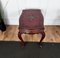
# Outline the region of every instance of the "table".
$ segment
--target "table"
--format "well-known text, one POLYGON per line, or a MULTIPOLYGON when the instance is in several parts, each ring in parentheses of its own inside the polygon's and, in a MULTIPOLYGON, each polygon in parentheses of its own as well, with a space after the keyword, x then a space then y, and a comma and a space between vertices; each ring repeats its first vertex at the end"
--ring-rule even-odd
POLYGON ((21 16, 20 14, 19 23, 19 29, 18 36, 21 41, 22 45, 25 45, 25 41, 24 43, 22 36, 21 38, 21 34, 33 34, 31 35, 36 34, 41 34, 42 35, 41 39, 39 43, 41 43, 43 40, 45 36, 44 27, 44 18, 40 9, 24 9, 22 12, 21 16))

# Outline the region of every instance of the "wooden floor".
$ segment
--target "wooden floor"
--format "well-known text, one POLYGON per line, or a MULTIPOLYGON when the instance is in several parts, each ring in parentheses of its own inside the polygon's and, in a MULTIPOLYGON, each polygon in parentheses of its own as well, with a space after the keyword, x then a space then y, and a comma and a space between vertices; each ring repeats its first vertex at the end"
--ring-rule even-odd
MULTIPOLYGON (((45 42, 58 42, 56 43, 60 42, 60 26, 45 26, 45 30, 46 36, 44 40, 42 41, 45 42)), ((0 30, 0 41, 20 41, 17 34, 18 34, 18 26, 15 26, 11 25, 13 26, 7 26, 7 30, 4 32, 2 33, 0 30)), ((36 42, 40 40, 41 36, 40 34, 34 34, 33 36, 31 35, 25 34, 27 35, 23 34, 22 35, 22 36, 24 40, 25 41, 29 41, 36 42)))

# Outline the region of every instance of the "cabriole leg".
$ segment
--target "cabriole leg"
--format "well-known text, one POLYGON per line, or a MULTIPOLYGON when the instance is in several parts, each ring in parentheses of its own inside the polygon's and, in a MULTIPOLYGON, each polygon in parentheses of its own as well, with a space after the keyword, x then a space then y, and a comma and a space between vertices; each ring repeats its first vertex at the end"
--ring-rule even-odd
POLYGON ((21 45, 24 46, 25 44, 25 42, 23 40, 21 35, 22 35, 19 31, 18 33, 18 37, 21 41, 21 45))

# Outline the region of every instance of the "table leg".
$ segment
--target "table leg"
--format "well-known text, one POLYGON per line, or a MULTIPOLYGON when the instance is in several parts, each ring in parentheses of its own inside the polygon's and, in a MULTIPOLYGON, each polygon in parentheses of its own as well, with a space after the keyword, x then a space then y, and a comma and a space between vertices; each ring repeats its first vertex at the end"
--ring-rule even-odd
POLYGON ((45 37, 45 32, 41 32, 42 38, 41 36, 40 44, 42 42, 45 37))
POLYGON ((25 44, 25 42, 23 40, 20 32, 18 32, 18 36, 21 41, 21 45, 24 46, 25 44))
POLYGON ((41 32, 42 37, 41 38, 41 39, 39 43, 40 48, 42 48, 42 42, 45 37, 45 32, 41 32))

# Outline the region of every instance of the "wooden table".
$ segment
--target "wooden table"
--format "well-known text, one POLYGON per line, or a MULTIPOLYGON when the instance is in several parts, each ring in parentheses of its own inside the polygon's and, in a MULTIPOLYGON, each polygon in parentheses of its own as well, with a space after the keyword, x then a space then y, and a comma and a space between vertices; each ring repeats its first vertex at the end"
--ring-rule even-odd
POLYGON ((21 41, 22 45, 25 45, 25 43, 22 38, 21 35, 22 34, 33 34, 31 35, 35 34, 39 34, 39 32, 42 36, 41 39, 39 43, 41 43, 45 36, 44 27, 44 18, 42 14, 40 9, 24 9, 22 12, 21 16, 20 14, 19 23, 19 29, 18 36, 21 41))

